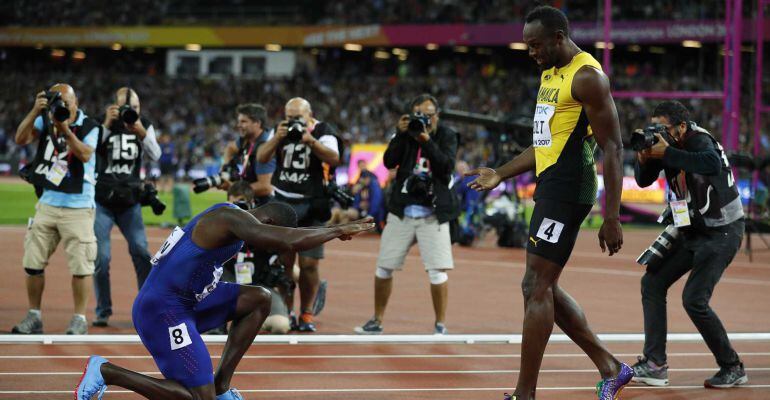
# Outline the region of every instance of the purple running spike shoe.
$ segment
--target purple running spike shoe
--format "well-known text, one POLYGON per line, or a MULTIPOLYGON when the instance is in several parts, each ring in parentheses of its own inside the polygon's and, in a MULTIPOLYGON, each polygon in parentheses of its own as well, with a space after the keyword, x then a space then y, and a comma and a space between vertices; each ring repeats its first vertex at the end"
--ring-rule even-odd
POLYGON ((633 371, 626 363, 621 363, 621 369, 619 373, 616 377, 601 380, 597 385, 596 390, 599 400, 618 400, 620 393, 624 386, 630 382, 634 375, 633 371))

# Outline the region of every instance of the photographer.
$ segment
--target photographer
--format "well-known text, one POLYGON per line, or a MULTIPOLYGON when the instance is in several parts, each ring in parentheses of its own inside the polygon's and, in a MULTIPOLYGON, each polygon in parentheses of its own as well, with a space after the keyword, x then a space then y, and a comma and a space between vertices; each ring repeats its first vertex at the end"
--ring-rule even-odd
POLYGON ((457 218, 459 209, 456 197, 450 188, 458 145, 458 134, 452 130, 439 124, 439 108, 437 100, 432 95, 424 94, 415 98, 410 104, 411 115, 403 115, 398 122, 396 133, 390 142, 384 155, 384 164, 388 169, 398 168, 393 188, 388 204, 389 215, 382 236, 374 283, 375 299, 374 317, 362 326, 354 329, 358 334, 378 334, 382 332, 382 321, 393 283, 393 272, 402 268, 404 259, 416 239, 422 259, 429 276, 435 316, 434 334, 446 334, 445 319, 448 292, 447 271, 453 268, 449 220, 457 218))
MULTIPOLYGON (((334 169, 340 162, 342 151, 342 142, 337 136, 337 130, 331 124, 314 119, 309 101, 302 98, 292 98, 285 106, 285 120, 279 124, 273 137, 258 148, 257 159, 260 163, 267 163, 275 156, 277 161, 276 170, 272 178, 276 200, 288 203, 295 209, 300 227, 323 225, 331 218, 331 199, 327 189, 334 169)), ((319 247, 299 253, 300 276, 299 280, 300 306, 301 313, 298 327, 300 331, 317 331, 313 319, 313 304, 320 285, 318 266, 319 260, 323 258, 323 245, 319 247)))
POLYGON ((689 112, 680 102, 667 101, 658 105, 653 112, 652 125, 643 131, 636 131, 632 138, 632 147, 638 152, 634 175, 640 187, 647 187, 658 178, 660 171, 664 170, 673 199, 670 203, 673 222, 651 247, 652 251, 643 255, 638 262, 647 265, 647 270, 641 281, 642 302, 644 315, 645 341, 643 356, 633 368, 636 376, 634 380, 656 386, 668 385, 668 368, 666 356, 666 298, 669 287, 690 271, 682 296, 684 308, 716 359, 721 370, 703 383, 707 387, 725 388, 748 382, 742 362, 730 343, 722 323, 709 304, 715 286, 739 249, 744 231, 743 210, 731 171, 721 145, 706 131, 689 120, 689 112))
POLYGON ((96 303, 94 326, 102 327, 107 326, 112 310, 110 277, 111 241, 110 236, 113 225, 117 225, 126 240, 137 278, 138 288, 142 286, 151 269, 150 258, 141 210, 142 197, 150 195, 147 191, 153 192, 152 185, 146 191, 139 173, 145 152, 152 161, 158 160, 161 152, 152 123, 141 114, 139 98, 135 91, 127 87, 121 87, 115 94, 116 102, 107 108, 103 124, 103 132, 96 151, 97 155, 96 214, 94 229, 97 239, 98 248, 94 280, 96 303))
POLYGON ((87 324, 85 315, 97 249, 96 239, 94 235, 94 180, 95 158, 94 154, 101 128, 97 122, 87 117, 78 107, 78 100, 72 87, 66 84, 58 83, 45 92, 38 93, 33 107, 17 128, 15 140, 18 145, 26 145, 38 139, 37 153, 29 167, 29 182, 44 189, 36 207, 36 212, 25 237, 23 264, 26 275, 26 287, 29 304, 29 310, 26 317, 12 329, 12 333, 27 334, 42 334, 41 302, 45 283, 44 271, 50 257, 62 240, 67 257, 68 266, 71 273, 74 304, 74 314, 66 331, 67 334, 87 334, 87 324))
MULTIPOLYGON (((267 203, 274 192, 271 183, 272 175, 275 170, 275 160, 271 159, 265 163, 257 162, 257 151, 259 147, 273 137, 273 132, 266 129, 267 115, 265 108, 259 104, 248 103, 239 105, 236 109, 237 117, 237 126, 241 136, 235 141, 228 143, 223 158, 223 165, 229 165, 234 161, 241 166, 238 178, 248 182, 254 192, 256 204, 261 205, 267 203)), ((224 190, 228 189, 235 179, 224 180, 219 187, 224 190)))

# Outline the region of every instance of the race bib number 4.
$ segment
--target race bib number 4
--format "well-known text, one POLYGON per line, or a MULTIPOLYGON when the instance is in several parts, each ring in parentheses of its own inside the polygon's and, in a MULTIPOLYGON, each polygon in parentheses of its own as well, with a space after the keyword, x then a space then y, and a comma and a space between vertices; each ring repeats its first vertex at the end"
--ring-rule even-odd
POLYGON ((544 218, 539 228, 536 236, 551 243, 557 243, 564 226, 563 223, 548 218, 544 218))
POLYGON ((533 147, 550 147, 552 143, 552 136, 550 126, 550 122, 555 112, 555 106, 546 104, 537 104, 533 124, 533 147))
POLYGON ((171 350, 177 350, 185 347, 193 343, 190 338, 187 327, 185 323, 178 324, 180 325, 167 328, 169 333, 171 350))

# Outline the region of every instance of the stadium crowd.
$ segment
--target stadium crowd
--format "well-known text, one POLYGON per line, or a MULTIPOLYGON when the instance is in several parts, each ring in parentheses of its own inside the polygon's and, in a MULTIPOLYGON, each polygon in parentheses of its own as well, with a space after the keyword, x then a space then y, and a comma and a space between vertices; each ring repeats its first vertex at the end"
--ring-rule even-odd
MULTIPOLYGON (((520 1, 508 0, 485 0, 468 3, 456 0, 382 0, 361 2, 353 0, 323 1, 302 0, 284 1, 261 1, 256 4, 240 0, 227 0, 212 2, 197 0, 145 0, 117 3, 101 8, 102 1, 94 0, 66 0, 54 2, 33 2, 21 0, 10 0, 0 5, 0 14, 6 21, 5 25, 42 26, 69 25, 75 16, 80 26, 116 26, 178 24, 244 24, 277 25, 304 24, 308 25, 395 24, 503 23, 514 20, 528 9, 541 2, 533 0, 520 1)), ((622 8, 616 3, 613 7, 613 19, 723 19, 723 2, 687 0, 653 0, 644 2, 624 2, 622 8)), ((601 3, 591 0, 560 0, 552 3, 568 12, 574 21, 592 21, 602 17, 601 3)))

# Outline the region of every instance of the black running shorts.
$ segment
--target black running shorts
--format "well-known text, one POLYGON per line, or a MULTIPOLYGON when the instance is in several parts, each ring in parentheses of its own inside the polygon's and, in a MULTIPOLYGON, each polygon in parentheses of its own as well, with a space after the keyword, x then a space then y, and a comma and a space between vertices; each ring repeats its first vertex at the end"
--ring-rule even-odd
POLYGON ((581 224, 591 210, 592 205, 565 202, 541 198, 536 201, 533 213, 530 221, 527 251, 552 261, 563 267, 569 258, 576 242, 581 224))

